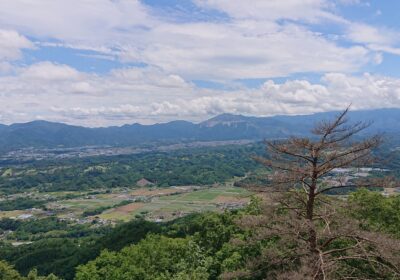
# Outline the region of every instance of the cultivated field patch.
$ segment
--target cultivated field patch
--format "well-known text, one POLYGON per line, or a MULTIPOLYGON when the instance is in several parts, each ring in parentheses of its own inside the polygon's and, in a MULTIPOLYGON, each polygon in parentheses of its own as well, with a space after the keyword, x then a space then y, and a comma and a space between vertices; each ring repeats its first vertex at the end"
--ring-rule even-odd
POLYGON ((215 203, 219 203, 217 204, 224 203, 245 203, 250 201, 250 198, 242 197, 233 196, 229 196, 219 195, 212 201, 215 203))
POLYGON ((129 204, 115 208, 113 210, 114 212, 118 212, 126 214, 132 213, 134 211, 139 209, 143 207, 144 203, 133 203, 129 204))
POLYGON ((188 191, 189 187, 183 187, 177 188, 173 187, 175 188, 153 188, 151 189, 147 188, 143 188, 135 190, 133 192, 129 193, 134 196, 162 196, 166 195, 182 193, 188 191))
POLYGON ((0 211, 0 219, 3 218, 15 218, 19 216, 27 213, 26 211, 20 210, 14 210, 12 211, 0 211))

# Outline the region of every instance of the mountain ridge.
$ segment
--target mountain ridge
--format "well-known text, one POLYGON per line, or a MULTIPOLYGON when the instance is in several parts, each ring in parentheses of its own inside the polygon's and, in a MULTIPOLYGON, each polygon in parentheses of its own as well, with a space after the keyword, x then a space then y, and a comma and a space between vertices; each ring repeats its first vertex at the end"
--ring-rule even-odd
MULTIPOLYGON (((32 147, 37 148, 74 147, 96 145, 123 146, 130 146, 161 142, 173 143, 193 141, 216 141, 249 139, 260 140, 266 138, 280 138, 295 135, 308 135, 315 122, 334 117, 338 112, 333 111, 308 115, 280 115, 268 117, 261 117, 227 114, 222 114, 199 123, 194 123, 182 120, 178 120, 165 123, 159 123, 151 125, 145 125, 137 123, 115 126, 93 128, 41 120, 7 125, 0 125, 0 151, 8 151, 16 149, 32 147)), ((375 121, 367 132, 373 133, 386 132, 390 134, 400 134, 400 109, 391 108, 385 109, 354 111, 349 112, 350 121, 375 121)))

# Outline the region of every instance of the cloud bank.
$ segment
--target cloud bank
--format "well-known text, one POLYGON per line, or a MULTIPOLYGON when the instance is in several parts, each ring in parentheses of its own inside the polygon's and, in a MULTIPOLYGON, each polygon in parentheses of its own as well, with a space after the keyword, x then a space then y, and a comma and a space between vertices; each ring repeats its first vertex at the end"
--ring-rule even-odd
POLYGON ((304 80, 288 80, 280 84, 270 79, 257 88, 238 87, 234 89, 224 90, 200 88, 177 75, 172 75, 155 68, 133 68, 119 69, 103 76, 80 72, 66 65, 59 65, 48 62, 42 62, 19 70, 16 75, 0 77, 0 94, 2 102, 0 108, 2 122, 27 121, 31 119, 45 119, 92 126, 114 125, 134 122, 151 123, 179 119, 199 121, 214 115, 226 112, 237 114, 268 116, 278 114, 303 114, 341 109, 352 103, 354 109, 361 109, 391 107, 400 107, 400 79, 366 74, 357 77, 340 73, 326 73, 317 84, 304 80))
POLYGON ((183 1, 181 5, 159 6, 136 0, 57 0, 31 1, 0 1, 0 123, 23 122, 36 119, 44 119, 91 126, 117 125, 134 122, 151 123, 179 119, 198 121, 223 112, 252 115, 299 114, 341 109, 352 103, 354 109, 389 107, 400 107, 399 79, 381 74, 363 74, 383 63, 385 54, 400 55, 400 42, 397 29, 373 25, 341 15, 341 7, 369 7, 366 1, 288 0, 255 1, 223 0, 203 0, 183 1), (63 50, 67 49, 76 53, 75 57, 89 57, 101 61, 108 60, 117 65, 104 73, 80 70, 75 61, 59 63, 46 58, 46 52, 39 59, 33 55, 45 48, 63 50), (198 81, 221 85, 204 87, 198 81), (250 84, 253 79, 259 81, 256 86, 250 84), (311 80, 301 76, 313 76, 311 80))

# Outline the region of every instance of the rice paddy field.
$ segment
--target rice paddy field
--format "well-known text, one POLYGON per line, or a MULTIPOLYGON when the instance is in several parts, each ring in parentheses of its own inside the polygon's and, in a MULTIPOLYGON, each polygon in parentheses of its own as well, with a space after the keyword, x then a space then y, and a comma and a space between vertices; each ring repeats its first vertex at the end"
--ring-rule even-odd
POLYGON ((94 220, 100 221, 104 223, 123 221, 128 221, 140 217, 153 221, 168 221, 194 212, 215 211, 221 211, 243 207, 249 202, 251 193, 242 188, 234 187, 232 183, 210 186, 190 186, 159 188, 116 189, 112 191, 102 190, 82 192, 49 192, 41 193, 37 192, 32 195, 38 199, 48 201, 43 209, 30 209, 7 211, 0 211, 0 218, 14 218, 18 219, 37 218, 52 216, 78 223, 88 223, 94 220))

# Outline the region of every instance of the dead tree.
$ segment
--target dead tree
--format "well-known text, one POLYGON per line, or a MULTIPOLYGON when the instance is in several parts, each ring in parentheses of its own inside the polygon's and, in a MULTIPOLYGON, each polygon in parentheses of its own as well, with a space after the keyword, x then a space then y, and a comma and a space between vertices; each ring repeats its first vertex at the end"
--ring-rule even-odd
MULTIPOLYGON (((370 123, 360 122, 350 123, 347 118, 348 108, 331 121, 324 121, 316 125, 312 132, 313 136, 308 138, 293 137, 285 141, 266 142, 268 158, 256 158, 272 171, 269 179, 272 184, 256 189, 260 191, 280 191, 285 194, 279 198, 279 205, 289 211, 289 215, 284 217, 274 214, 274 210, 268 209, 270 218, 251 219, 245 218, 240 223, 248 228, 259 229, 262 223, 262 234, 254 234, 260 238, 275 234, 280 236, 283 241, 285 236, 296 239, 305 246, 298 246, 296 253, 299 257, 301 264, 296 273, 286 272, 281 275, 282 279, 331 279, 330 277, 345 279, 353 279, 350 272, 340 275, 340 271, 336 269, 339 263, 357 259, 366 262, 369 267, 375 271, 388 270, 396 277, 400 277, 399 264, 398 260, 391 254, 389 237, 361 231, 352 220, 338 213, 336 205, 332 205, 332 199, 324 195, 328 191, 342 189, 349 186, 349 182, 346 178, 327 183, 325 179, 336 169, 370 165, 373 160, 372 151, 379 146, 382 140, 381 136, 377 135, 356 141, 354 136, 368 127, 370 123), (331 245, 340 240, 345 241, 348 246, 336 248, 331 245), (276 221, 271 225, 265 225, 272 220, 276 221), (292 194, 287 196, 288 191, 292 194)), ((397 249, 400 250, 400 245, 397 240, 397 249)), ((336 199, 334 204, 341 203, 336 199)))

